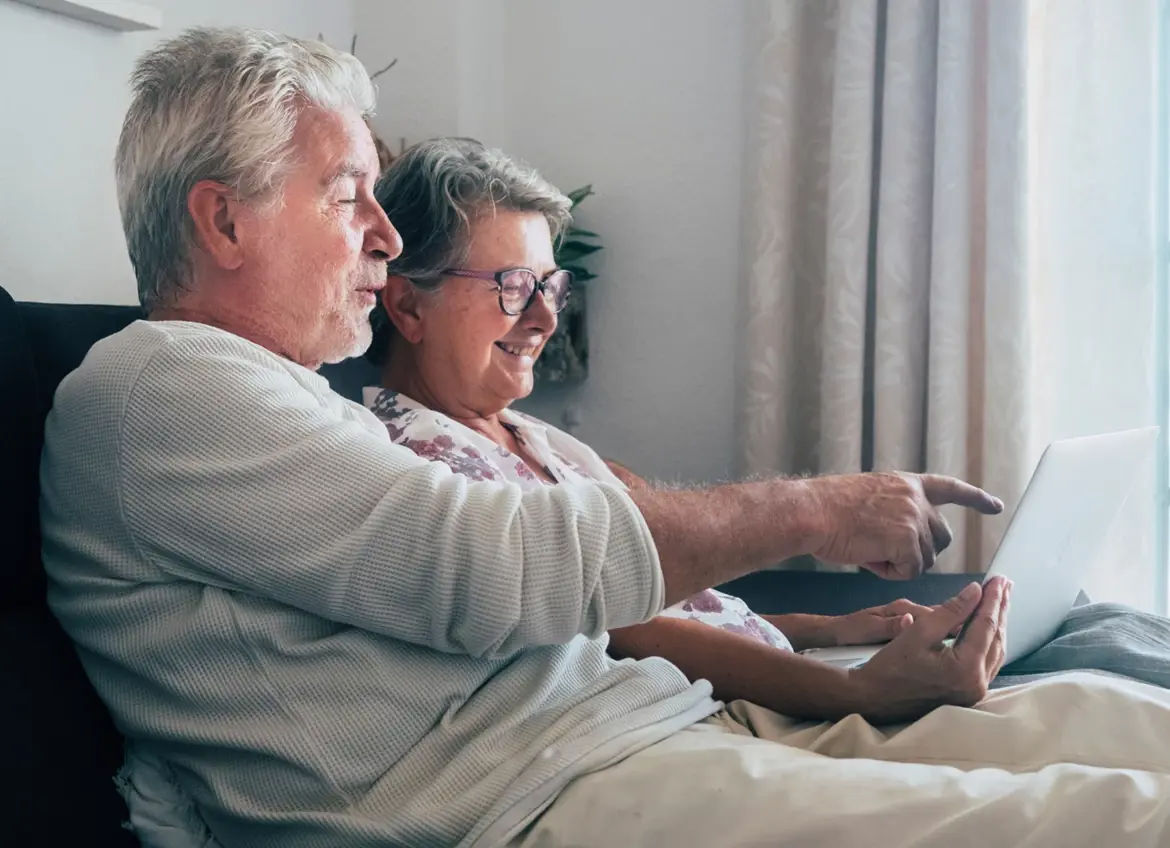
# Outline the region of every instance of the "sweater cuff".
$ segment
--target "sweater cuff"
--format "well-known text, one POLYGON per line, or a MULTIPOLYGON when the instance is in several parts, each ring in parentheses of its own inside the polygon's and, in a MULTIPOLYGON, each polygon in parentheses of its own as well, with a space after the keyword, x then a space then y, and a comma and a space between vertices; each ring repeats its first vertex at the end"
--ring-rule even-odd
POLYGON ((647 622, 660 613, 664 607, 665 594, 664 579, 656 546, 649 528, 641 512, 625 489, 600 483, 599 488, 609 503, 611 520, 610 547, 605 578, 607 598, 614 604, 609 611, 609 629, 647 622))

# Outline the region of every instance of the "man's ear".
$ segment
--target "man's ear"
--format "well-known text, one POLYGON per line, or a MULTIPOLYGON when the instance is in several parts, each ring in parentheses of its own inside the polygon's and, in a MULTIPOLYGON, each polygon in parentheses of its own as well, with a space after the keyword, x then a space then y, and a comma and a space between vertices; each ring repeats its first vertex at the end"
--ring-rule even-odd
POLYGON ((423 323, 421 309, 421 295, 415 287, 407 278, 397 275, 388 275, 387 283, 381 294, 382 305, 400 335, 410 344, 419 344, 423 338, 423 323))
POLYGON ((243 264, 244 256, 237 228, 238 218, 243 208, 229 187, 219 182, 204 180, 195 184, 188 194, 187 205, 193 224, 197 243, 216 265, 226 270, 236 270, 243 264))

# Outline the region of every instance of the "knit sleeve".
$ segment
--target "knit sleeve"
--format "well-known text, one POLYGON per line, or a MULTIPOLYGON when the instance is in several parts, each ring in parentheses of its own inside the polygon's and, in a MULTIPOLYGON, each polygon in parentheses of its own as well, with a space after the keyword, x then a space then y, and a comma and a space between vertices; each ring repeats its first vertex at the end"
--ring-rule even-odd
POLYGON ((120 494, 124 519, 141 555, 170 575, 216 587, 258 595, 340 622, 443 651, 483 656, 501 656, 529 646, 560 643, 649 619, 663 608, 662 575, 653 541, 638 509, 619 487, 596 484, 548 487, 524 492, 512 484, 473 481, 419 457, 324 403, 277 360, 226 335, 174 339, 156 351, 140 373, 125 408, 120 435, 120 494))

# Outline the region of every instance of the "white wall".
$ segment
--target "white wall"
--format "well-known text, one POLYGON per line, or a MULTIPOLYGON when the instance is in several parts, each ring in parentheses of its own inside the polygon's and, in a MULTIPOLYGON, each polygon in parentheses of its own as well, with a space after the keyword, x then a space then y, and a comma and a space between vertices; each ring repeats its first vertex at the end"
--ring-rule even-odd
POLYGON ((580 208, 580 222, 602 234, 605 248, 595 265, 600 277, 590 285, 591 377, 579 390, 541 390, 522 406, 559 425, 566 409, 581 422, 573 432, 602 452, 648 475, 689 480, 719 479, 732 473, 736 283, 738 271, 744 51, 741 4, 716 0, 433 0, 424 5, 406 0, 358 0, 356 15, 362 39, 374 54, 400 58, 399 65, 382 79, 377 128, 390 141, 453 133, 475 136, 530 161, 565 190, 591 181, 599 193, 580 208))
POLYGON ((648 475, 691 480, 725 478, 732 468, 735 320, 741 143, 742 34, 740 4, 711 0, 425 0, 158 0, 166 27, 161 33, 123 34, 0 0, 0 93, 4 130, 0 134, 0 282, 21 300, 134 303, 136 296, 116 209, 111 163, 120 123, 128 101, 127 77, 137 56, 160 37, 192 24, 258 25, 345 46, 357 26, 357 54, 373 70, 398 57, 399 64, 380 79, 378 130, 390 145, 450 133, 473 135, 528 159, 564 189, 592 181, 598 192, 581 210, 582 224, 603 234, 606 248, 595 265, 602 276, 590 285, 592 375, 579 390, 543 391, 526 406, 557 424, 567 408, 581 420, 576 435, 648 475))
POLYGON ((72 302, 135 303, 136 293, 120 227, 113 182, 113 152, 129 96, 127 81, 136 57, 159 38, 195 24, 261 26, 305 38, 321 33, 334 45, 347 46, 353 31, 353 0, 151 0, 162 10, 164 29, 153 33, 122 33, 4 0, 0 0, 0 198, 0 283, 19 299, 72 302))

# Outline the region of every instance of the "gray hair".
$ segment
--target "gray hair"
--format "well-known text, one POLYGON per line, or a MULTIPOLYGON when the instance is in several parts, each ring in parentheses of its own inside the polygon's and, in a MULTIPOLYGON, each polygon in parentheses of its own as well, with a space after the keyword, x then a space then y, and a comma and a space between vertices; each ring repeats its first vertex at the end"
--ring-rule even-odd
MULTIPOLYGON (((377 200, 403 239, 403 253, 388 263, 389 273, 407 278, 417 289, 435 292, 444 280, 444 271, 462 266, 470 248, 470 229, 474 218, 498 210, 541 213, 546 219, 555 245, 571 222, 571 200, 528 165, 468 138, 438 138, 416 144, 395 160, 383 174, 375 190, 377 200)), ((381 362, 387 354, 393 327, 380 303, 372 316, 375 337, 367 355, 373 362, 381 362)))
POLYGON ((163 42, 139 59, 132 77, 133 99, 123 124, 115 160, 118 199, 130 258, 136 274, 140 301, 147 310, 171 301, 178 290, 190 282, 194 233, 187 207, 188 192, 198 181, 213 180, 229 186, 243 202, 279 203, 282 182, 294 163, 291 141, 299 113, 308 105, 335 112, 351 106, 367 117, 372 113, 376 95, 367 73, 357 59, 318 42, 293 39, 262 30, 235 28, 194 28, 163 42))

